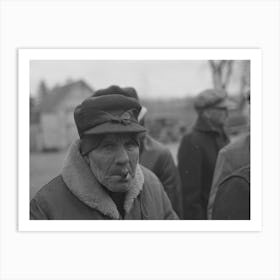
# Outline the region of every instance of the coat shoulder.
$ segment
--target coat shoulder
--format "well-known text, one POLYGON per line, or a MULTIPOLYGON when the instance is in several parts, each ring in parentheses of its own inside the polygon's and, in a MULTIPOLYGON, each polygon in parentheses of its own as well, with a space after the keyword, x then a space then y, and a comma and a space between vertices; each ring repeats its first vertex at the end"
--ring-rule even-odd
POLYGON ((59 196, 64 193, 68 192, 68 189, 61 175, 59 175, 53 179, 48 183, 41 188, 35 195, 33 199, 39 202, 43 200, 45 200, 58 197, 59 196))
POLYGON ((237 180, 237 179, 245 182, 249 185, 250 185, 250 166, 251 165, 247 164, 234 171, 223 179, 220 184, 222 185, 223 184, 231 181, 232 179, 237 180))

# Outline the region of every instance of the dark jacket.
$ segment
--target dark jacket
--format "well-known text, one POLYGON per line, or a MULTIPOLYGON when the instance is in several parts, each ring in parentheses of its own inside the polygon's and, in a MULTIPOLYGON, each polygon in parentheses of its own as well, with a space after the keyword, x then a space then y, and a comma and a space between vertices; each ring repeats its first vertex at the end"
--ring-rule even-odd
POLYGON ((154 172, 161 182, 169 198, 174 209, 179 216, 181 216, 182 207, 181 194, 181 186, 180 177, 171 153, 168 148, 151 137, 152 136, 147 135, 144 140, 139 160, 140 164, 144 166, 153 172, 154 172))
MULTIPOLYGON (((64 166, 61 175, 55 178, 41 189, 35 196, 30 203, 30 219, 72 220, 122 219, 116 205, 109 195, 96 179, 81 155, 80 155, 78 143, 76 143, 71 147, 64 166)), ((171 204, 158 179, 153 173, 145 168, 138 165, 136 170, 136 174, 131 187, 126 195, 124 203, 124 219, 154 219, 158 220, 169 219, 177 219, 177 216, 172 208, 171 204)))
POLYGON ((230 175, 225 178, 220 182, 213 206, 212 219, 223 220, 250 220, 250 169, 249 165, 247 165, 234 172, 230 175))
POLYGON ((221 150, 218 155, 211 189, 209 197, 208 208, 208 218, 211 219, 212 217, 212 211, 217 191, 221 186, 221 182, 226 178, 242 168, 243 167, 250 165, 250 133, 248 132, 222 149, 221 150))
POLYGON ((228 139, 223 130, 216 128, 207 120, 201 117, 199 117, 192 131, 183 137, 178 152, 178 167, 182 184, 183 208, 183 219, 206 219, 207 215, 206 214, 209 194, 217 156, 220 149, 228 143, 228 139))

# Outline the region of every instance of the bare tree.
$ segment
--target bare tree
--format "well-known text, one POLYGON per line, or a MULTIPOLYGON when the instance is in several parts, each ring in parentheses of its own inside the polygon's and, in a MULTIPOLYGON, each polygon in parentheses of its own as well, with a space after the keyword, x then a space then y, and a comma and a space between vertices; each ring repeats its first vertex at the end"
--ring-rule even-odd
POLYGON ((209 63, 212 75, 213 83, 214 88, 218 89, 222 89, 226 90, 230 80, 232 74, 233 66, 233 60, 209 60, 209 63))
POLYGON ((241 62, 241 75, 240 80, 241 78, 240 85, 240 94, 246 97, 247 96, 245 96, 250 88, 250 60, 245 60, 241 62))

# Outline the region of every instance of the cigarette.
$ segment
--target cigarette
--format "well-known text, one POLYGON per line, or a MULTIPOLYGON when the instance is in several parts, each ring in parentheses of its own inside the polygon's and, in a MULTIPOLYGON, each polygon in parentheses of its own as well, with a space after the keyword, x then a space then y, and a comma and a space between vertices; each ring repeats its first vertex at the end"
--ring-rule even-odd
POLYGON ((122 178, 127 180, 129 176, 129 171, 125 172, 122 173, 122 178))

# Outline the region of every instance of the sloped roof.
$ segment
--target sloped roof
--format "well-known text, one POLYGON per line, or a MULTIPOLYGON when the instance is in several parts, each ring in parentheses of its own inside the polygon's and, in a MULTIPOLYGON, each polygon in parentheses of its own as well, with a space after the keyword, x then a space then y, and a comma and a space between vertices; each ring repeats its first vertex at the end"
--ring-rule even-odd
POLYGON ((70 91, 72 87, 82 87, 86 88, 93 93, 94 93, 93 89, 84 81, 83 80, 79 80, 65 85, 63 86, 54 88, 49 94, 45 96, 45 97, 42 101, 39 106, 39 111, 42 113, 46 113, 53 112, 55 111, 57 106, 66 98, 70 91))

